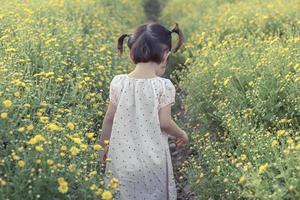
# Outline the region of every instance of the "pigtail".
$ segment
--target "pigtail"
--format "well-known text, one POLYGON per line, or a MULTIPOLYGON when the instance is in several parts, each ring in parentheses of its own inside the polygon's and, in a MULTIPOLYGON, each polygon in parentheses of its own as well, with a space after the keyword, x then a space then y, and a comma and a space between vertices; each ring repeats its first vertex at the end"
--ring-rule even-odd
POLYGON ((184 36, 184 35, 180 28, 179 27, 177 22, 175 23, 176 25, 171 31, 171 33, 174 32, 178 34, 179 38, 177 45, 171 50, 173 51, 171 52, 176 53, 178 49, 182 47, 185 39, 184 36))
POLYGON ((121 35, 118 39, 117 47, 120 54, 121 56, 123 52, 123 43, 126 36, 131 36, 128 34, 125 34, 121 35))

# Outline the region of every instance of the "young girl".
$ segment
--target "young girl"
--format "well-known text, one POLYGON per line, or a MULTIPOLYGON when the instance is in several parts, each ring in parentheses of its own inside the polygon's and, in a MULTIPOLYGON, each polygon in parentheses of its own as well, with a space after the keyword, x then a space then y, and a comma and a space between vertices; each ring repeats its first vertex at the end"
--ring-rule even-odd
POLYGON ((100 145, 105 149, 100 152, 101 162, 105 161, 107 152, 107 157, 110 161, 106 162, 105 173, 111 177, 103 181, 107 187, 110 179, 114 177, 118 180, 120 191, 115 199, 128 200, 173 200, 177 199, 176 188, 168 143, 168 134, 172 135, 176 137, 176 145, 179 147, 188 143, 188 137, 186 133, 176 125, 171 116, 171 107, 175 102, 175 87, 169 79, 159 77, 164 74, 170 53, 175 52, 183 45, 184 37, 182 32, 179 28, 177 22, 175 27, 170 31, 158 23, 146 23, 137 27, 133 34, 124 34, 118 38, 118 48, 122 56, 123 50, 123 41, 125 37, 130 36, 127 44, 130 49, 130 57, 136 67, 130 74, 120 74, 115 76, 110 83, 110 92, 109 96, 110 100, 106 114, 103 121, 100 145), (179 35, 179 41, 173 50, 171 46, 171 35, 173 31, 179 35))

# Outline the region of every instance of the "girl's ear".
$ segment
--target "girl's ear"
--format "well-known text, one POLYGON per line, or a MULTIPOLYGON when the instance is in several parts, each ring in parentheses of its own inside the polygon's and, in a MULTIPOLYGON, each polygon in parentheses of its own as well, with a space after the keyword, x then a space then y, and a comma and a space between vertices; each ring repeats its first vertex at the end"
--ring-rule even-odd
POLYGON ((172 53, 171 52, 170 50, 167 54, 167 57, 170 57, 168 56, 172 53))
POLYGON ((165 53, 164 59, 164 63, 166 63, 167 62, 169 57, 171 53, 171 51, 169 51, 166 55, 165 53))
POLYGON ((169 64, 168 63, 171 52, 170 50, 166 55, 164 59, 165 65, 169 64))

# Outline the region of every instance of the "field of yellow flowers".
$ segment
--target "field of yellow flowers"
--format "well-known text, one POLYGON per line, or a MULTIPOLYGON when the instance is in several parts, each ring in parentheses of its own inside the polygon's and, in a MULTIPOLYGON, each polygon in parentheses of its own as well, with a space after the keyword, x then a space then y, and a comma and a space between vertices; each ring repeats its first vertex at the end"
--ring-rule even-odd
POLYGON ((188 38, 184 51, 186 60, 184 64, 186 70, 181 71, 181 86, 189 95, 183 103, 190 120, 189 127, 191 131, 192 147, 197 153, 184 163, 181 170, 189 179, 193 190, 199 199, 300 199, 300 59, 300 2, 293 0, 268 0, 224 1, 219 0, 205 1, 193 0, 189 1, 175 0, 170 0, 163 13, 163 19, 169 22, 176 16, 188 38))
MULTIPOLYGON (((161 17, 165 24, 172 24, 176 19, 186 36, 187 40, 180 58, 184 57, 183 70, 172 72, 180 77, 179 86, 189 94, 183 103, 189 123, 187 125, 191 135, 191 147, 196 153, 183 163, 181 171, 188 179, 198 199, 300 199, 300 11, 300 2, 295 0, 247 0, 243 1, 233 0, 167 0, 161 17)), ((115 74, 128 72, 133 66, 128 64, 128 60, 118 56, 116 46, 116 38, 141 23, 145 22, 141 0, 29 0, 25 1, 11 0, 3 0, 0 10, 0 199, 112 199, 118 189, 118 179, 111 178, 109 189, 103 187, 103 176, 100 170, 98 154, 102 147, 96 143, 106 106, 110 81, 115 74)))
POLYGON ((100 169, 98 154, 102 147, 95 142, 100 132, 102 120, 108 97, 108 86, 111 79, 114 75, 128 71, 128 60, 119 57, 116 50, 116 38, 131 28, 136 26, 144 20, 144 16, 140 13, 141 7, 139 0, 118 0, 108 1, 86 0, 33 0, 27 1, 5 0, 1 2, 0 13, 0 130, 1 137, 0 144, 0 199, 111 199, 117 190, 118 183, 116 179, 111 179, 110 188, 103 188, 103 175, 98 173, 100 169))

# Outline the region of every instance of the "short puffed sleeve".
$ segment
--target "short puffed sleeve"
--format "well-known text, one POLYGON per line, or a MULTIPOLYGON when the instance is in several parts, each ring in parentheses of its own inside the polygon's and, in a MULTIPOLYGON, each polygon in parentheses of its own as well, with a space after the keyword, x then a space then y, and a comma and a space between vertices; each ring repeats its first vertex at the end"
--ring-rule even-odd
POLYGON ((176 95, 175 87, 172 82, 168 79, 166 79, 165 82, 162 93, 160 97, 159 108, 161 108, 165 106, 170 104, 173 105, 175 104, 175 93, 176 95))
POLYGON ((120 91, 121 83, 121 77, 119 75, 115 75, 110 84, 109 93, 109 98, 114 105, 117 105, 120 91))

